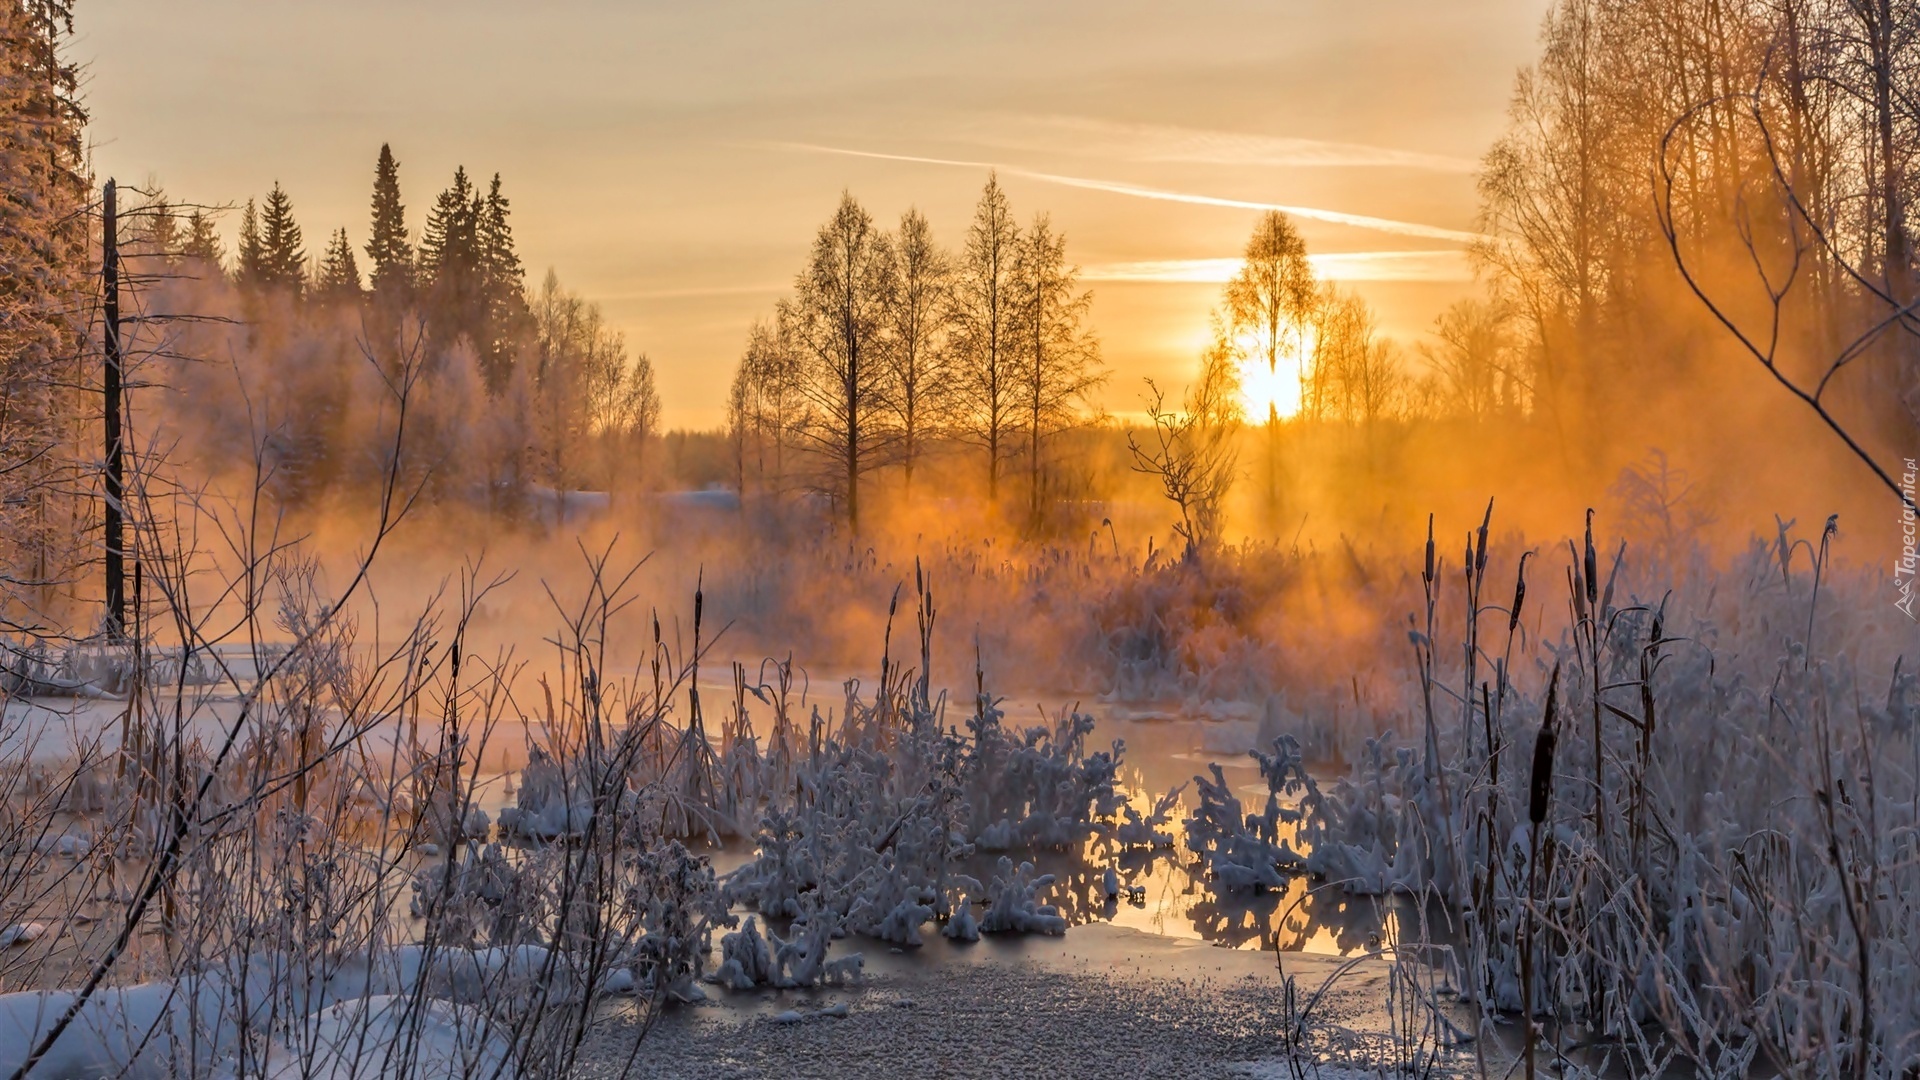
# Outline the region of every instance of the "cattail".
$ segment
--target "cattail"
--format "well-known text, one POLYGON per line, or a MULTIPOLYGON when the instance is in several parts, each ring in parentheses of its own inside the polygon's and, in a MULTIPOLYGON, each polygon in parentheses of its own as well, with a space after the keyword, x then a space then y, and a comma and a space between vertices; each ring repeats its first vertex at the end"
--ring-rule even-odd
POLYGON ((1434 579, 1435 567, 1435 549, 1433 529, 1434 523, 1434 515, 1430 513, 1425 553, 1423 577, 1424 582, 1430 585, 1434 579))
POLYGON ((1515 631, 1520 620, 1526 592, 1525 568, 1527 559, 1533 552, 1523 552, 1520 558, 1513 601, 1510 608, 1509 635, 1515 631))
POLYGON ((1556 737, 1553 727, 1556 706, 1559 666, 1557 662, 1552 674, 1543 719, 1536 740, 1530 780, 1529 819, 1536 827, 1546 820, 1551 794, 1553 761, 1556 737))
POLYGON ((1584 570, 1586 597, 1589 607, 1593 607, 1597 602, 1597 558, 1593 540, 1592 522, 1594 511, 1590 507, 1586 513, 1585 543, 1584 552, 1584 570))
POLYGON ((1484 573, 1487 556, 1487 543, 1494 500, 1490 499, 1483 521, 1476 533, 1477 549, 1474 563, 1476 576, 1484 573))

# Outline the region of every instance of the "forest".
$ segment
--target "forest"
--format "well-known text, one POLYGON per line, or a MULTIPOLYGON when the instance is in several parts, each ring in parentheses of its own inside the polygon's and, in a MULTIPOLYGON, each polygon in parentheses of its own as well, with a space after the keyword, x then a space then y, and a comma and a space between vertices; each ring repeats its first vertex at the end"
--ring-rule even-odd
POLYGON ((1474 219, 1417 238, 1472 269, 1409 333, 1318 248, 1331 212, 1213 198, 1242 236, 1172 371, 1120 372, 1109 237, 1017 166, 969 169, 966 212, 937 179, 909 203, 844 182, 769 246, 788 275, 725 325, 727 355, 668 355, 618 306, 537 263, 518 174, 463 166, 431 178, 369 122, 353 221, 303 213, 347 197, 319 189, 191 190, 102 172, 74 0, 3 0, 0 37, 0 1078, 904 1075, 939 1053, 952 1075, 1911 1077, 1920 1067, 1920 679, 1914 669, 1920 375, 1920 6, 1908 0, 1551 0, 1473 174, 1474 219), (724 405, 717 424, 687 424, 661 383, 688 371, 724 405))

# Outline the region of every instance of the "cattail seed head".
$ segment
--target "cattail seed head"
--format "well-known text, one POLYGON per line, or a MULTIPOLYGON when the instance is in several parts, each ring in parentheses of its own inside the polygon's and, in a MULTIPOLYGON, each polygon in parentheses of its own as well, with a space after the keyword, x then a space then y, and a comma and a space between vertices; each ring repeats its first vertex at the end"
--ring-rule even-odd
POLYGON ((1586 521, 1584 555, 1584 572, 1586 596, 1589 607, 1593 607, 1597 602, 1597 556, 1593 541, 1592 522, 1594 512, 1590 507, 1586 513, 1586 521))
POLYGON ((1487 543, 1494 500, 1490 499, 1485 515, 1476 535, 1475 574, 1483 574, 1485 569, 1487 557, 1487 543))
POLYGON ((1430 512, 1424 562, 1423 579, 1426 583, 1431 584, 1434 578, 1435 568, 1435 548, 1433 532, 1434 517, 1430 512))
POLYGON ((1556 663, 1551 680, 1542 722, 1536 738, 1529 791, 1529 820, 1536 826, 1542 824, 1546 819, 1551 799, 1552 774, 1556 737, 1554 730, 1554 717, 1557 700, 1557 684, 1560 666, 1556 663))
POLYGON ((1520 620, 1526 592, 1525 565, 1532 552, 1523 552, 1520 558, 1513 601, 1510 607, 1509 634, 1515 631, 1520 620))

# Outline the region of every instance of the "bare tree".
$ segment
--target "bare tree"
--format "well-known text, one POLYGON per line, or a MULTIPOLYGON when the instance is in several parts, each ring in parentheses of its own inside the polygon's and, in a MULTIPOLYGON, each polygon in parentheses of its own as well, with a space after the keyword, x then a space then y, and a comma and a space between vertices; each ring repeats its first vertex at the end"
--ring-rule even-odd
POLYGON ((915 468, 950 389, 951 375, 948 346, 953 259, 937 245, 925 217, 912 208, 902 216, 895 244, 898 281, 889 306, 888 356, 892 371, 885 395, 898 432, 898 455, 903 467, 906 497, 911 498, 915 468))
POLYGON ((1216 316, 1214 341, 1203 355, 1200 374, 1187 392, 1180 412, 1167 409, 1163 391, 1149 378, 1147 400, 1153 442, 1145 446, 1133 432, 1127 435, 1134 471, 1157 478, 1164 496, 1175 505, 1180 518, 1173 528, 1184 542, 1184 557, 1197 560, 1220 537, 1225 499, 1237 477, 1237 435, 1243 419, 1238 374, 1238 353, 1232 340, 1216 316))
POLYGON ((747 491, 749 468, 763 491, 777 493, 785 490, 788 447, 806 421, 798 388, 798 364, 784 307, 772 319, 756 321, 750 329, 748 343, 730 389, 728 426, 735 457, 736 481, 743 498, 747 491))
POLYGON ((891 435, 883 421, 888 371, 883 340, 895 289, 893 246, 851 195, 844 193, 839 208, 817 234, 809 264, 796 281, 796 294, 788 310, 800 359, 799 394, 813 409, 804 435, 828 466, 821 487, 841 502, 848 527, 857 533, 860 526, 860 478, 880 464, 891 435))
POLYGON ((975 211, 953 291, 956 434, 984 449, 987 459, 987 491, 990 502, 998 502, 1002 463, 1011 452, 1017 420, 1016 404, 1014 271, 1020 237, 1005 196, 991 173, 975 211))
POLYGON ((535 373, 533 388, 539 400, 537 425, 552 483, 561 493, 579 484, 598 466, 594 481, 610 484, 619 462, 606 443, 623 441, 639 427, 648 429, 657 424, 659 401, 653 384, 650 361, 629 362, 624 335, 606 324, 599 307, 564 289, 550 269, 531 306, 534 325, 535 373))
POLYGON ((1512 338, 1509 309, 1501 302, 1466 298, 1456 302, 1434 319, 1434 343, 1420 343, 1419 353, 1440 379, 1443 409, 1476 422, 1520 410, 1531 387, 1520 367, 1521 355, 1512 338))
POLYGON ((595 367, 587 388, 590 427, 599 442, 603 460, 603 473, 610 487, 625 477, 638 482, 644 470, 646 446, 658 434, 662 406, 651 358, 644 352, 628 360, 622 347, 607 352, 606 362, 595 367))
MULTIPOLYGON (((1800 402, 1911 511, 1915 504, 1900 480, 1833 407, 1839 378, 1862 360, 1878 355, 1902 375, 1915 370, 1920 344, 1920 298, 1911 297, 1900 283, 1914 274, 1910 253, 1903 267, 1894 260, 1911 249, 1907 237, 1881 248, 1871 244, 1853 249, 1873 261, 1851 260, 1845 242, 1801 197, 1769 114, 1765 69, 1752 89, 1732 98, 1758 136, 1768 170, 1765 198, 1742 198, 1733 210, 1731 228, 1746 253, 1752 276, 1741 291, 1750 299, 1756 285, 1763 299, 1759 319, 1741 317, 1742 303, 1714 287, 1702 268, 1701 238, 1685 236, 1676 206, 1677 154, 1690 128, 1728 102, 1719 98, 1697 104, 1674 121, 1661 143, 1656 182, 1656 215, 1674 263, 1685 283, 1712 315, 1788 394, 1800 402), (1838 345, 1803 359, 1794 355, 1794 337, 1788 329, 1792 300, 1809 266, 1823 261, 1839 268, 1860 310, 1838 345)), ((1886 58, 1870 47, 1866 55, 1869 67, 1886 58)))
POLYGON ((1078 290, 1078 268, 1066 261, 1064 236, 1053 232, 1047 215, 1041 213, 1018 244, 1014 271, 1016 308, 1018 411, 1027 445, 1029 527, 1038 529, 1043 519, 1043 488, 1046 444, 1053 434, 1075 423, 1088 392, 1102 381, 1097 340, 1083 325, 1091 303, 1091 292, 1078 290))
MULTIPOLYGON (((1246 247, 1243 265, 1226 287, 1226 306, 1233 334, 1253 337, 1248 346, 1266 366, 1270 379, 1277 376, 1279 359, 1290 349, 1295 353, 1301 390, 1305 394, 1308 374, 1303 328, 1315 303, 1315 282, 1304 242, 1285 214, 1271 210, 1260 217, 1246 247)), ((1262 418, 1267 428, 1267 511, 1270 523, 1278 515, 1278 404, 1269 400, 1267 417, 1262 418)))

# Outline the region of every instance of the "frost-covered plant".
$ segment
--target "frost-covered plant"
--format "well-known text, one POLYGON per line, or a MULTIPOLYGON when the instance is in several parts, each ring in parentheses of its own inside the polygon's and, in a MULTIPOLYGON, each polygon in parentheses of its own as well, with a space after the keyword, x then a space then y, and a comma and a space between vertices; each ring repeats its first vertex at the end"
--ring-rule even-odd
POLYGON ((1111 834, 1110 820, 1127 801, 1115 785, 1124 744, 1116 740, 1109 751, 1087 752, 1084 744, 1096 725, 1092 716, 1062 711, 1050 727, 1036 726, 1020 732, 1008 731, 996 702, 982 695, 976 714, 967 720, 970 738, 962 765, 973 842, 983 850, 1072 849, 1091 839, 1111 834))
POLYGON ((1219 888, 1284 889, 1286 873, 1308 868, 1308 860, 1295 847, 1294 840, 1304 822, 1319 822, 1325 802, 1315 781, 1307 774, 1297 739, 1282 735, 1274 740, 1272 754, 1255 749, 1249 752, 1269 786, 1266 804, 1260 815, 1244 814, 1240 800, 1230 791, 1219 765, 1210 765, 1211 777, 1195 777, 1200 805, 1187 820, 1188 845, 1219 888))
MULTIPOLYGON (((1486 523, 1468 535, 1456 596, 1431 545, 1422 574, 1427 603, 1411 634, 1419 679, 1409 711, 1420 746, 1399 746, 1390 732, 1365 744, 1346 777, 1300 805, 1299 837, 1308 870, 1350 891, 1436 894, 1462 916, 1456 980, 1461 997, 1486 1012, 1521 1011, 1594 1027, 1635 1072, 1656 1071, 1679 1059, 1704 1075, 1741 1075, 1760 1058, 1785 1076, 1896 1076, 1920 1064, 1920 1008, 1913 981, 1920 941, 1920 862, 1910 852, 1920 798, 1915 682, 1869 575, 1838 572, 1829 557, 1832 523, 1816 543, 1793 539, 1786 527, 1715 575, 1633 563, 1624 544, 1603 556, 1589 531, 1568 547, 1567 631, 1556 639, 1530 631, 1524 558, 1511 594, 1492 598, 1486 523), (1462 641, 1442 646, 1440 612, 1459 604, 1462 641), (1663 581, 1681 575, 1702 594, 1669 592, 1663 581)), ((1202 786, 1201 832, 1262 839, 1259 820, 1242 817, 1216 774, 1202 786)))
MULTIPOLYGON (((1016 732, 1005 727, 996 701, 982 687, 965 735, 941 727, 944 698, 932 698, 924 672, 931 653, 932 596, 919 580, 922 667, 918 673, 883 658, 881 680, 870 702, 849 681, 838 724, 815 713, 805 746, 737 769, 757 778, 766 801, 755 836, 756 858, 729 878, 727 895, 771 917, 831 916, 844 931, 901 944, 920 944, 920 927, 930 918, 956 918, 967 928, 966 896, 982 897, 982 886, 957 868, 975 850, 1067 848, 1114 834, 1113 818, 1126 802, 1116 783, 1123 746, 1088 754, 1085 744, 1094 722, 1083 714, 1062 713, 1051 726, 1016 732)), ((794 743, 780 722, 769 744, 773 751, 794 743)), ((770 686, 753 693, 762 700, 784 701, 785 679, 776 698, 770 686)), ((1028 924, 1052 933, 1053 921, 1035 916, 1028 924)))
POLYGON ((986 894, 986 909, 979 921, 979 931, 985 933, 1005 932, 1050 934, 1057 936, 1065 933, 1068 924, 1055 905, 1039 902, 1039 894, 1054 883, 1054 874, 1037 874, 1032 862, 1023 862, 1016 868, 1009 856, 999 857, 997 868, 986 894))

